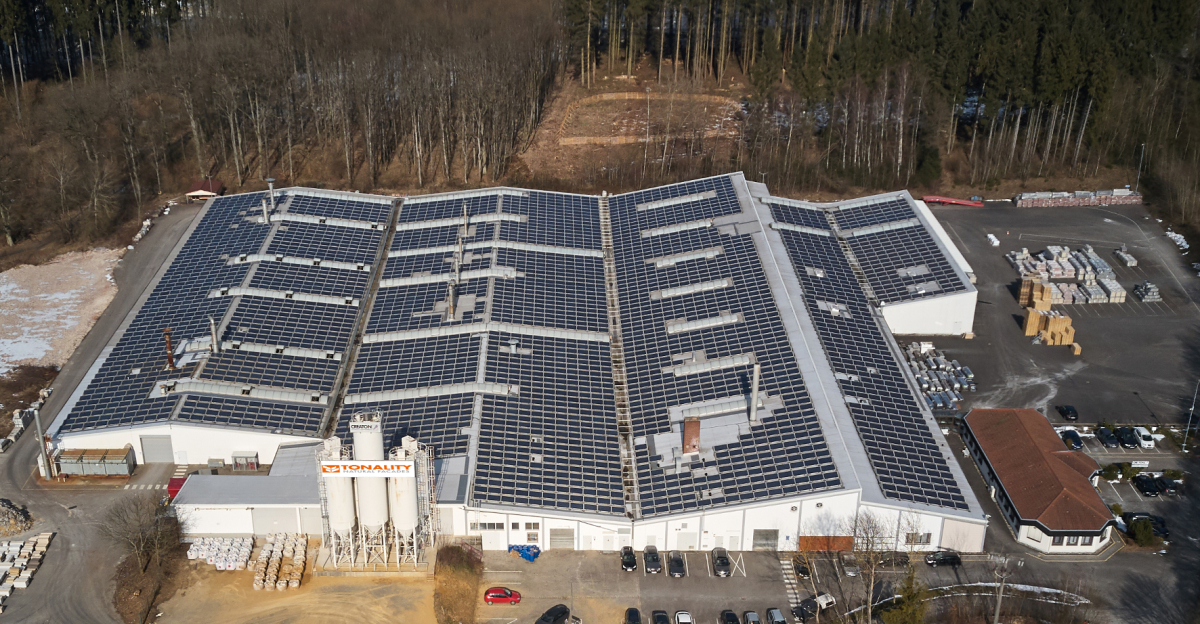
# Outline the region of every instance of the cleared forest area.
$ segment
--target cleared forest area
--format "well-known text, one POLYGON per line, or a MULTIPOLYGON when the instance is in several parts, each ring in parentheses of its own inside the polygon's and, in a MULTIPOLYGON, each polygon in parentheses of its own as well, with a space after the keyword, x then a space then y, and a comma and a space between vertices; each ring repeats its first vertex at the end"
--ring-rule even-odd
POLYGON ((1197 0, 1002 0, 986 3, 957 0, 579 0, 340 2, 329 0, 24 0, 0 4, 0 221, 9 247, 78 246, 122 236, 146 208, 204 176, 223 179, 233 192, 262 188, 266 177, 287 184, 398 192, 518 182, 563 190, 618 190, 738 169, 784 194, 814 197, 900 188, 994 191, 1119 181, 1141 170, 1141 186, 1172 221, 1190 223, 1200 215, 1200 149, 1195 61, 1200 4, 1197 0), (571 108, 572 103, 615 91, 646 97, 571 108), (736 108, 707 104, 705 98, 737 102, 736 108))

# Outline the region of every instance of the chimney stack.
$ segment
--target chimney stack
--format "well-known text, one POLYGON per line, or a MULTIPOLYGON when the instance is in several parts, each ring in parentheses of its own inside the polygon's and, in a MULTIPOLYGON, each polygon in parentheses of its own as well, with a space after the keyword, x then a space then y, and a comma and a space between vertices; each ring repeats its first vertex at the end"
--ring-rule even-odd
POLYGON ((699 453, 700 423, 698 418, 694 417, 689 417, 684 419, 683 430, 683 454, 699 453))
POLYGON ((209 318, 210 324, 211 343, 210 350, 214 353, 220 353, 220 344, 218 340, 217 330, 214 318, 210 314, 209 318))
POLYGON ((266 181, 268 184, 269 190, 269 194, 270 208, 272 212, 276 209, 274 190, 273 185, 275 178, 267 178, 266 181))
POLYGON ((172 328, 164 328, 163 330, 166 344, 167 362, 167 370, 176 370, 176 368, 171 337, 172 328))

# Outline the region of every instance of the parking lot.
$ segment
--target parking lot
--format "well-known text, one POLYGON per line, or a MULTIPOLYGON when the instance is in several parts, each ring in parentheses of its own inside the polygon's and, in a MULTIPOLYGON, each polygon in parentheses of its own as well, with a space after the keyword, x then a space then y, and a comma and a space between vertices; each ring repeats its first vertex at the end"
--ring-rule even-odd
POLYGON ((619 622, 627 608, 636 606, 647 620, 652 610, 663 610, 673 615, 675 611, 686 610, 699 622, 713 622, 722 609, 730 609, 740 614, 751 609, 763 616, 769 607, 789 611, 789 597, 778 555, 766 552, 731 552, 732 576, 724 578, 713 575, 709 552, 684 552, 687 576, 673 579, 664 573, 647 575, 638 552, 638 569, 633 572, 622 571, 618 553, 548 550, 533 563, 498 552, 485 551, 483 587, 503 586, 522 593, 522 603, 516 606, 480 604, 477 613, 479 623, 531 622, 546 609, 556 604, 566 604, 585 624, 619 622))
MULTIPOLYGON (((988 203, 986 208, 930 207, 975 271, 979 296, 973 338, 925 337, 975 373, 978 392, 967 395, 967 407, 1029 407, 1041 410, 1056 424, 1064 422, 1050 407, 1058 403, 1077 406, 1080 425, 1102 421, 1151 425, 1180 424, 1186 420, 1200 366, 1194 354, 1200 350, 1200 281, 1188 265, 1195 259, 1181 253, 1142 206, 1047 208, 1015 208, 1009 203, 988 203), (1020 329, 1025 315, 1016 298, 1020 278, 1003 254, 1025 247, 1035 254, 1056 243, 1078 249, 1088 243, 1111 265, 1121 285, 1130 291, 1126 303, 1057 305, 1053 308, 1072 317, 1082 355, 1073 357, 1067 347, 1033 345, 1020 329), (1162 303, 1142 303, 1132 295, 1132 285, 1147 279, 1160 286, 1162 303), (1112 251, 1124 243, 1138 260, 1138 267, 1120 266, 1112 251), (997 248, 987 244, 988 233, 1001 240, 997 248)), ((901 336, 900 343, 911 342, 915 337, 901 336)))

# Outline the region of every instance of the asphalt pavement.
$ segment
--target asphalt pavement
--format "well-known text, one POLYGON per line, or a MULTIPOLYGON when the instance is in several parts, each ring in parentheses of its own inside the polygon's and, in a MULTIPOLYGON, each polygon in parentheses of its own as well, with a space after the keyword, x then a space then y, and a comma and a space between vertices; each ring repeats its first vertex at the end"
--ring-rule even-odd
MULTIPOLYGON (((28 508, 35 521, 33 529, 16 540, 47 530, 56 533, 42 565, 27 589, 15 591, 5 602, 4 621, 38 624, 108 624, 120 622, 112 605, 113 573, 122 552, 99 535, 98 528, 106 508, 120 496, 145 495, 139 490, 39 487, 34 479, 37 449, 36 436, 30 431, 0 458, 0 495, 28 508)), ((173 207, 171 214, 158 218, 149 234, 124 257, 113 273, 119 292, 53 382, 54 391, 41 413, 43 426, 48 426, 143 293, 200 209, 200 205, 173 207)))

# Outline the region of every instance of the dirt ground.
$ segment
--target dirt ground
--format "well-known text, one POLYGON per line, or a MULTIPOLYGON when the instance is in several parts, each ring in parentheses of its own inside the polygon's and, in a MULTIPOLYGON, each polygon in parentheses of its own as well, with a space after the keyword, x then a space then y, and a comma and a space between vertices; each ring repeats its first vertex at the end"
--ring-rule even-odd
POLYGON ((353 621, 366 624, 404 622, 433 623, 433 582, 420 579, 369 577, 306 577, 299 588, 273 592, 252 590, 252 573, 243 571, 223 572, 195 560, 185 562, 186 577, 174 597, 162 604, 148 621, 176 624, 248 623, 261 624, 300 622, 317 624, 353 621))
POLYGON ((38 399, 39 391, 49 385, 57 375, 57 368, 44 366, 21 365, 12 369, 6 374, 0 375, 0 437, 7 436, 13 427, 12 419, 7 417, 13 410, 27 408, 30 404, 38 399))
POLYGON ((18 266, 0 274, 0 374, 19 364, 33 364, 41 366, 62 366, 118 292, 110 274, 125 251, 99 248, 88 251, 66 253, 45 264, 18 266))

